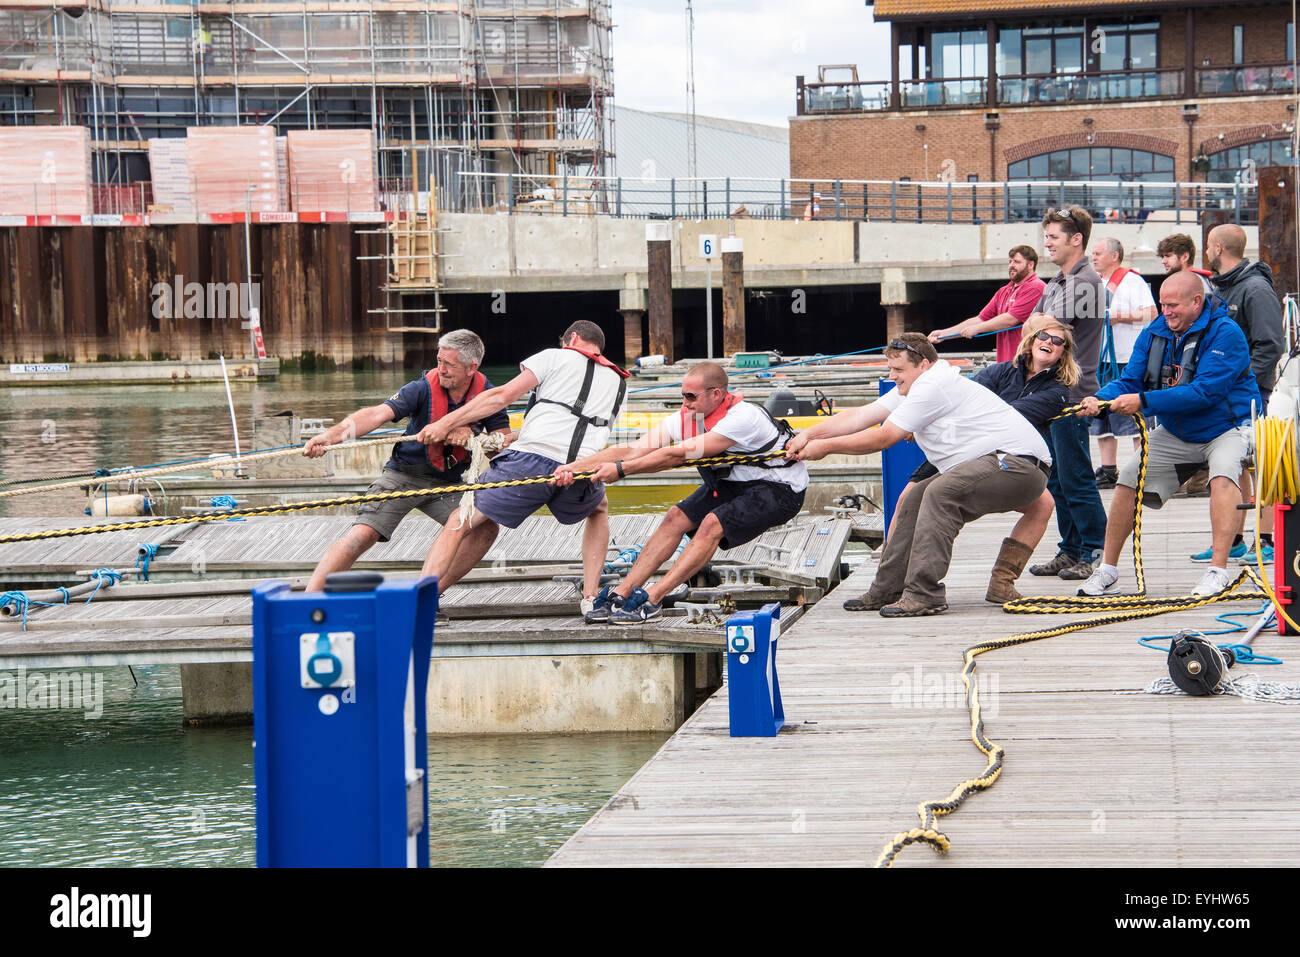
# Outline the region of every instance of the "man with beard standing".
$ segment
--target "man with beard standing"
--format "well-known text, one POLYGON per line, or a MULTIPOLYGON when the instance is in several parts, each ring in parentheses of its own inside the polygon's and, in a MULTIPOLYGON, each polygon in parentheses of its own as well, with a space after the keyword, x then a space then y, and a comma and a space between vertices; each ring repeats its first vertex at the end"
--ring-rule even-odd
POLYGON ((1035 273, 1038 261, 1037 252, 1031 247, 1022 244, 1009 250, 1008 283, 1000 288, 979 314, 951 327, 934 331, 929 336, 931 343, 960 335, 968 338, 997 331, 996 346, 996 362, 1006 362, 1015 358, 1021 339, 1021 327, 1041 297, 1046 284, 1035 273))
MULTIPOLYGON (((1245 258, 1246 235, 1242 227, 1232 224, 1223 224, 1211 230, 1206 240, 1206 253, 1214 275, 1212 281, 1227 307, 1229 315, 1244 332, 1249 346, 1252 369, 1259 387, 1260 397, 1257 414, 1264 416, 1276 377, 1276 367, 1283 351, 1283 322, 1281 304, 1274 287, 1271 269, 1265 262, 1251 262, 1245 258)), ((1259 549, 1265 562, 1271 562, 1273 557, 1273 514, 1271 509, 1263 509, 1258 531, 1259 549)), ((1244 546, 1245 512, 1238 512, 1234 549, 1244 546)), ((1246 501, 1250 501, 1252 490, 1251 473, 1243 471, 1242 486, 1246 501)), ((1253 560, 1254 551, 1242 556, 1245 561, 1253 560)))

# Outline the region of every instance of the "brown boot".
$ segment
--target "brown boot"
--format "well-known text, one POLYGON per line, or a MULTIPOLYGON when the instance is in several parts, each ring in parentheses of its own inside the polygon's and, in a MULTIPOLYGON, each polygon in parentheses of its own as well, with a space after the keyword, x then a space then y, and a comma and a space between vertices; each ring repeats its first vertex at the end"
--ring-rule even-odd
POLYGON ((993 567, 985 601, 1000 604, 1020 599, 1022 597, 1014 587, 1014 583, 1024 569, 1033 551, 1031 547, 1011 538, 1005 538, 1002 543, 1001 549, 993 567))

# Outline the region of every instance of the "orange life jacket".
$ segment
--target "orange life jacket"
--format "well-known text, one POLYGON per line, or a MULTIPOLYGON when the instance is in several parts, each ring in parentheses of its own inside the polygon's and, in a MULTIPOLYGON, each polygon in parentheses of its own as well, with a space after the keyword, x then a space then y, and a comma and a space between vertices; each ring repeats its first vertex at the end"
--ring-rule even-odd
MULTIPOLYGON (((469 460, 470 452, 462 446, 439 443, 434 443, 426 446, 428 461, 431 467, 440 472, 447 472, 469 460)), ((439 383, 436 368, 426 372, 425 377, 430 389, 430 423, 438 420, 447 415, 451 402, 449 394, 439 383)), ((469 401, 484 391, 486 387, 486 377, 480 372, 475 372, 471 378, 469 387, 461 404, 469 401)))
POLYGON ((703 418, 702 428, 699 414, 688 414, 684 406, 680 411, 682 436, 683 440, 694 438, 713 429, 717 424, 738 402, 743 401, 743 395, 728 391, 724 399, 713 412, 703 418))

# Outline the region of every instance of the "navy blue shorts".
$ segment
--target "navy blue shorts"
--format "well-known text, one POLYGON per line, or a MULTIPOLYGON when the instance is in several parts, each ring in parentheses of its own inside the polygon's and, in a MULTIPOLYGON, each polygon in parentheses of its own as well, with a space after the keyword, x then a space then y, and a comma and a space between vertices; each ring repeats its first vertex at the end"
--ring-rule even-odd
POLYGON ((716 493, 703 486, 676 506, 698 527, 708 514, 713 514, 725 533, 719 544, 724 549, 737 547, 751 541, 770 529, 782 525, 797 515, 803 506, 805 491, 794 492, 786 483, 760 480, 739 482, 721 480, 716 493))
MULTIPOLYGON (((475 507, 494 523, 510 528, 516 528, 541 507, 546 506, 561 524, 573 525, 587 518, 605 499, 604 484, 581 480, 564 489, 544 483, 480 490, 475 493, 475 507)), ((490 468, 480 476, 479 482, 486 483, 550 474, 562 463, 531 453, 507 450, 493 458, 490 468)))

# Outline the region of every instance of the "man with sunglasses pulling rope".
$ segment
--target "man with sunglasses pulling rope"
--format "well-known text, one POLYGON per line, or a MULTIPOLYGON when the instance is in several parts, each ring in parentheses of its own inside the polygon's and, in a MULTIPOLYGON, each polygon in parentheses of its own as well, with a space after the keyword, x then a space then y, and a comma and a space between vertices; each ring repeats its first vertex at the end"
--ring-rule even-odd
POLYGON ((942 360, 925 335, 905 332, 884 349, 895 389, 868 405, 846 410, 796 436, 787 446, 787 456, 812 462, 831 454, 868 454, 891 446, 911 435, 939 473, 916 484, 900 501, 872 586, 866 594, 843 603, 847 611, 878 611, 885 618, 933 615, 948 609, 944 584, 957 534, 966 524, 986 514, 1023 509, 1042 496, 1051 462, 1048 446, 1033 424, 992 391, 963 377, 955 367, 942 360))
MULTIPOLYGON (((776 458, 760 463, 721 467, 698 467, 705 485, 669 510, 618 588, 603 588, 584 617, 588 623, 638 624, 661 617, 664 601, 710 560, 718 548, 734 548, 795 517, 801 509, 809 478, 805 465, 776 458), (673 554, 684 534, 692 539, 664 576, 648 588, 642 587, 673 554)), ((729 391, 726 372, 717 363, 703 362, 692 367, 683 380, 681 413, 668 415, 631 446, 609 448, 556 469, 555 484, 562 487, 572 482, 574 474, 596 469, 595 482, 613 483, 631 474, 644 474, 689 464, 691 460, 733 454, 780 452, 793 433, 786 424, 773 418, 763 407, 745 403, 741 394, 729 391)))
MULTIPOLYGON (((1231 583, 1226 566, 1242 498, 1238 482, 1249 447, 1251 401, 1259 402, 1258 386, 1251 368, 1251 353, 1245 335, 1218 298, 1207 302, 1200 277, 1184 270, 1167 276, 1159 291, 1162 314, 1140 333, 1121 377, 1082 401, 1080 416, 1099 416, 1101 401, 1110 401, 1109 413, 1157 415, 1159 426, 1150 434, 1143 504, 1159 508, 1189 475, 1208 464, 1212 542, 1211 566, 1191 594, 1198 596, 1216 595, 1231 583)), ((1078 591, 1078 595, 1101 596, 1117 585, 1119 553, 1133 528, 1139 457, 1133 457, 1120 471, 1106 526, 1104 555, 1100 565, 1078 591)))

